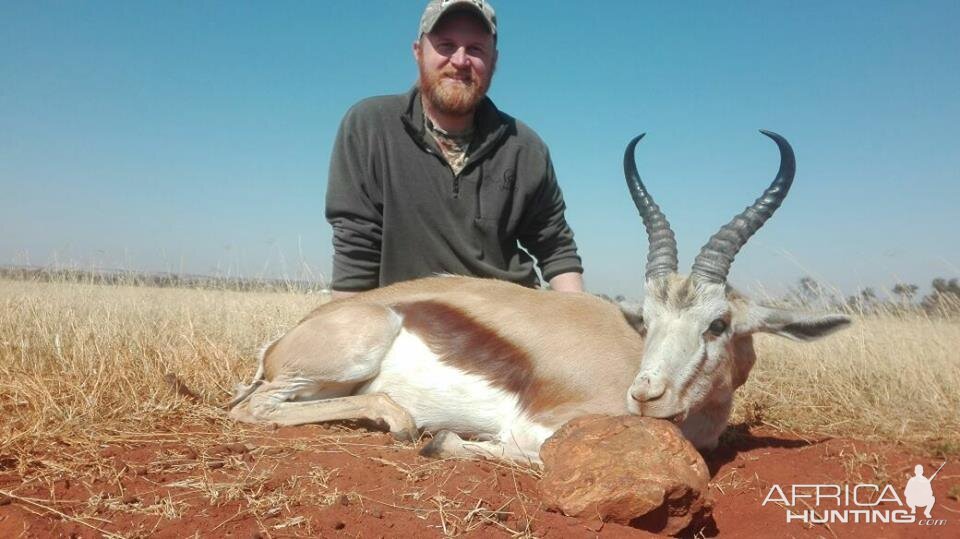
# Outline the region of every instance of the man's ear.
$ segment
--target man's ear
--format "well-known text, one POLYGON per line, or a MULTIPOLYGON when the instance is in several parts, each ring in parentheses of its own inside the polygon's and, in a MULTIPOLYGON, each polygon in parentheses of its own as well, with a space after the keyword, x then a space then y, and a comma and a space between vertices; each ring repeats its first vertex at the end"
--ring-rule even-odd
POLYGON ((421 41, 422 40, 418 39, 413 42, 412 49, 413 54, 415 61, 419 64, 422 52, 421 49, 421 41))
POLYGON ((767 332, 799 341, 811 341, 826 336, 847 326, 852 322, 850 318, 844 315, 834 314, 819 315, 800 313, 787 310, 751 305, 746 319, 738 323, 737 333, 767 332))

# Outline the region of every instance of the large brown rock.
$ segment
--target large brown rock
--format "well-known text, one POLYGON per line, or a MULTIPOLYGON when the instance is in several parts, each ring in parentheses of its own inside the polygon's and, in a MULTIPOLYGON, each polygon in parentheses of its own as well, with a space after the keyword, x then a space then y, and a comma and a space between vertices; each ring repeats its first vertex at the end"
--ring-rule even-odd
POLYGON ((544 474, 540 484, 541 497, 548 508, 588 521, 612 521, 663 534, 676 534, 711 514, 712 502, 707 496, 709 471, 701 456, 673 424, 667 421, 635 416, 607 416, 593 415, 575 419, 562 427, 542 446, 540 454, 544 464, 544 474))

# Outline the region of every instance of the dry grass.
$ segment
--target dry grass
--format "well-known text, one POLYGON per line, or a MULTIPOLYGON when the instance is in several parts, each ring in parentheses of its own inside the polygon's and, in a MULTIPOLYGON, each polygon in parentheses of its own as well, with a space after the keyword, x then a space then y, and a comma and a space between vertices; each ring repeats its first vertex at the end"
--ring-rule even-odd
POLYGON ((251 358, 260 344, 295 322, 320 301, 315 295, 93 285, 76 283, 46 283, 0 280, 0 414, 0 455, 28 455, 57 446, 77 447, 85 442, 110 440, 134 434, 161 431, 169 419, 206 424, 222 415, 212 406, 196 406, 173 394, 163 375, 173 371, 210 403, 224 402, 236 381, 250 376, 251 358))
POLYGON ((960 320, 931 316, 919 310, 893 312, 882 309, 871 315, 855 315, 852 327, 820 341, 802 344, 767 335, 759 335, 756 339, 758 362, 749 380, 739 392, 735 416, 740 419, 766 423, 789 431, 888 440, 921 445, 940 454, 956 454, 960 448, 960 337, 960 320))
MULTIPOLYGON (((290 293, 244 292, 0 280, 0 457, 25 459, 58 446, 72 447, 76 459, 84 459, 82 445, 160 431, 174 417, 179 425, 192 422, 209 429, 212 422, 226 434, 234 428, 214 406, 198 406, 175 395, 163 380, 166 373, 175 372, 208 403, 225 403, 235 383, 252 375, 254 350, 264 341, 287 328, 320 302, 321 296, 290 293)), ((773 425, 786 430, 932 444, 949 453, 960 447, 960 322, 901 312, 859 317, 852 329, 813 344, 800 344, 762 335, 757 340, 759 361, 749 382, 740 391, 734 419, 773 425)))

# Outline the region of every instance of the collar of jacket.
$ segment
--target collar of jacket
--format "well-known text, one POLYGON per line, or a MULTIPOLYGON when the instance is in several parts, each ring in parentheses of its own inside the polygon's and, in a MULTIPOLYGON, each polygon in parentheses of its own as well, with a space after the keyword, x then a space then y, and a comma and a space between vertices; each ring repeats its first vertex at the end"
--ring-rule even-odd
MULTIPOLYGON (((498 144, 507 134, 510 125, 488 97, 484 97, 476 111, 476 128, 477 144, 475 149, 471 151, 464 169, 472 165, 498 144)), ((415 85, 407 94, 406 108, 400 117, 408 132, 416 141, 420 145, 435 152, 439 152, 432 138, 428 136, 424 122, 424 115, 419 88, 415 85)))

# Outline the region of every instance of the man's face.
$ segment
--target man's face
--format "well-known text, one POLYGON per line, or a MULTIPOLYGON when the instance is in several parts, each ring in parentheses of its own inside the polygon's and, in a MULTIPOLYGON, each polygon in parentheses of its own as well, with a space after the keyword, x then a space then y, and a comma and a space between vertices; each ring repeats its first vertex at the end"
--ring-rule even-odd
POLYGON ((497 56, 494 39, 482 22, 472 15, 464 13, 454 13, 444 17, 430 34, 424 35, 414 46, 414 54, 418 64, 420 76, 420 87, 425 97, 436 111, 445 114, 459 116, 470 114, 484 97, 490 85, 495 67, 497 56))

